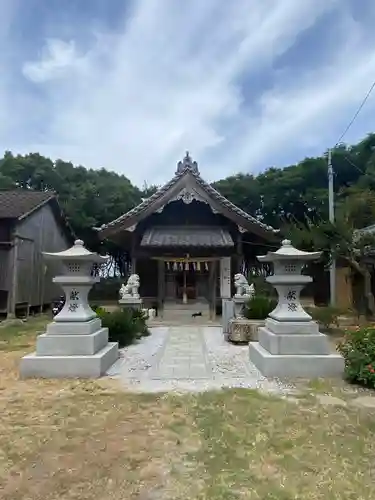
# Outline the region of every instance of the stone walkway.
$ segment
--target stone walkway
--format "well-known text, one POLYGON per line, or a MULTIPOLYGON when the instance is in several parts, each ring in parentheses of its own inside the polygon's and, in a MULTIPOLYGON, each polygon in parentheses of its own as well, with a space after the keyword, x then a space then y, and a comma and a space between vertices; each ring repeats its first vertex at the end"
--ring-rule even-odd
POLYGON ((121 357, 107 372, 108 376, 118 378, 122 381, 126 389, 135 392, 154 392, 175 391, 179 392, 212 390, 233 387, 242 387, 258 389, 279 394, 286 394, 292 388, 276 380, 267 380, 248 359, 248 346, 233 345, 225 341, 220 327, 188 326, 152 327, 150 336, 144 338, 138 343, 121 350, 121 357))

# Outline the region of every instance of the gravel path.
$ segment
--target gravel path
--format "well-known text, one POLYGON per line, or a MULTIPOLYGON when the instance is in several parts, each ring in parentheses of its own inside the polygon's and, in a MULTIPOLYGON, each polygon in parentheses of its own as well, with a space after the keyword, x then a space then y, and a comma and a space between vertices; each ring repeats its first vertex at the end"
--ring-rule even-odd
POLYGON ((197 392, 234 387, 253 388, 268 392, 280 394, 287 394, 293 388, 274 379, 266 379, 249 360, 248 353, 248 346, 233 345, 225 341, 220 327, 188 326, 174 327, 155 327, 151 329, 151 336, 143 338, 140 342, 120 350, 120 359, 107 371, 108 376, 118 378, 122 381, 126 389, 135 392, 163 392, 167 391, 184 392, 197 392))

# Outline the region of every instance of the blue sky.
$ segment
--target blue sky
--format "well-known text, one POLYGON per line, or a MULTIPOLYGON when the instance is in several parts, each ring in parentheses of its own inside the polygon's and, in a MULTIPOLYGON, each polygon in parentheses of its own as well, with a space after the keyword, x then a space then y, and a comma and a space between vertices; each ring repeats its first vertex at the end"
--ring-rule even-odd
MULTIPOLYGON (((0 149, 21 153, 36 151, 53 159, 60 158, 93 168, 103 167, 125 174, 136 184, 166 182, 173 174, 177 163, 187 149, 198 162, 202 176, 210 181, 239 172, 257 173, 271 166, 282 167, 296 162, 307 156, 318 155, 334 145, 375 79, 375 1, 369 0, 131 0, 0 0, 0 149)), ((356 142, 375 129, 375 91, 345 139, 349 143, 356 142)))

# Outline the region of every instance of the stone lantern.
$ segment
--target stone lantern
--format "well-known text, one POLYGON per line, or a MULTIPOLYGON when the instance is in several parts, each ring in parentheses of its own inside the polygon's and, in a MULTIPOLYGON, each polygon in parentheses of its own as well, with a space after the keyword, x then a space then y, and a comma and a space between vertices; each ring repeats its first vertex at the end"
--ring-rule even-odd
POLYGON ((100 377, 118 358, 118 343, 108 343, 108 329, 101 326, 101 321, 88 304, 88 294, 93 285, 101 279, 92 275, 93 265, 102 263, 108 258, 89 251, 84 246, 83 241, 77 239, 73 246, 67 250, 55 253, 44 252, 45 259, 63 264, 64 274, 54 277, 53 282, 61 286, 65 295, 65 304, 62 310, 54 317, 54 321, 47 325, 46 333, 41 334, 37 339, 36 352, 22 358, 20 368, 21 376, 26 377, 38 376, 47 378, 62 377, 100 377))
POLYGON ((344 368, 343 358, 337 353, 333 353, 327 336, 319 332, 319 326, 303 308, 300 302, 300 292, 313 278, 301 274, 303 267, 309 262, 316 260, 321 256, 321 252, 305 252, 294 248, 289 240, 284 240, 280 249, 275 252, 268 252, 267 255, 257 257, 259 261, 274 264, 274 274, 265 279, 276 288, 278 295, 278 304, 265 321, 265 326, 258 329, 258 342, 250 342, 249 347, 250 359, 265 376, 289 377, 322 377, 342 375, 344 368))

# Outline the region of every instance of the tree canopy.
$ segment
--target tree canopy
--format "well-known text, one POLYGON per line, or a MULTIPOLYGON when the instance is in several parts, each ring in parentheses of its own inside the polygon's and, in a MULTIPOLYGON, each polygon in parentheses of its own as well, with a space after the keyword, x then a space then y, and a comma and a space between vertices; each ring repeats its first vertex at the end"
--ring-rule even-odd
MULTIPOLYGON (((142 188, 135 187, 126 176, 110 171, 109 167, 95 170, 81 166, 76 166, 60 159, 53 161, 36 153, 17 155, 7 151, 0 161, 0 189, 21 188, 27 189, 52 190, 58 194, 60 203, 77 235, 85 239, 89 238, 92 226, 100 226, 118 217, 155 192, 157 186, 145 184, 142 188)), ((282 168, 272 167, 257 175, 242 173, 238 173, 218 181, 213 184, 216 189, 238 206, 261 220, 277 228, 283 224, 326 221, 328 217, 327 158, 323 155, 315 158, 306 158, 297 164, 282 168)), ((360 228, 374 222, 375 208, 375 134, 369 134, 364 140, 353 146, 341 145, 333 150, 332 160, 335 173, 334 181, 338 214, 345 213, 353 228, 360 228)))

